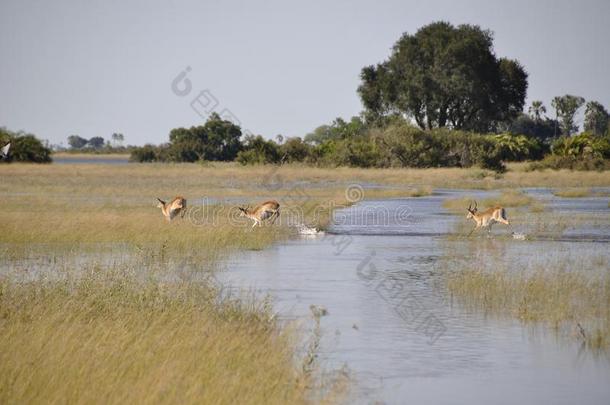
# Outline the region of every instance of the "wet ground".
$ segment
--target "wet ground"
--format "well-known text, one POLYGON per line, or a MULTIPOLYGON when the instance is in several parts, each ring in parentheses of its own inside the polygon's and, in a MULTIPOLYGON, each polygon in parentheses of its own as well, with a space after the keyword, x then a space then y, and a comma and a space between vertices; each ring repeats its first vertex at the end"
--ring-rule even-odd
MULTIPOLYGON (((476 403, 537 404, 608 403, 610 396, 610 362, 583 349, 576 340, 564 339, 543 328, 523 325, 511 318, 490 316, 459 306, 443 288, 440 274, 447 262, 442 259, 450 251, 457 261, 463 255, 493 256, 495 261, 518 268, 529 260, 570 261, 578 267, 578 258, 595 256, 607 264, 610 257, 610 211, 607 198, 597 197, 570 199, 556 198, 546 189, 528 189, 529 193, 544 201, 546 211, 588 216, 589 225, 568 226, 553 235, 537 234, 526 241, 513 240, 508 229, 497 225, 491 237, 476 235, 475 240, 463 238, 456 224, 466 218, 451 214, 442 208, 442 200, 467 195, 482 199, 491 196, 488 192, 441 190, 429 197, 361 202, 336 214, 335 223, 325 235, 289 241, 263 251, 243 253, 231 259, 222 275, 223 282, 273 296, 277 311, 283 319, 308 319, 310 305, 324 306, 330 313, 322 319, 321 363, 328 370, 346 365, 355 381, 351 399, 357 403, 425 403, 470 404, 476 403)), ((525 225, 515 231, 531 234, 535 230, 525 225)))

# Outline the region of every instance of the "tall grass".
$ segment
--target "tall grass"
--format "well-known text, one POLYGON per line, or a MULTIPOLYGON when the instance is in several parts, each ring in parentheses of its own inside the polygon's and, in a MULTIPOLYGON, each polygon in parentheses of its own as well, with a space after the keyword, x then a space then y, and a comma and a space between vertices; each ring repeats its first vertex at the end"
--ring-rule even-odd
MULTIPOLYGON (((0 284, 0 403, 209 403, 228 404, 239 403, 262 404, 307 403, 312 378, 295 366, 294 335, 290 328, 279 328, 267 304, 263 301, 223 298, 210 283, 162 283, 148 278, 141 282, 132 274, 94 270, 62 281, 38 281, 23 283, 4 279, 0 284)), ((334 390, 322 398, 331 401, 338 392, 334 390)))
POLYGON ((502 251, 489 251, 489 247, 482 248, 485 253, 485 257, 476 257, 476 249, 469 251, 474 257, 467 253, 460 261, 450 254, 444 264, 444 273, 446 286, 453 297, 463 304, 481 310, 488 314, 509 315, 527 323, 533 322, 549 326, 558 331, 579 339, 590 348, 606 350, 610 349, 610 276, 607 257, 580 254, 578 250, 562 253, 556 257, 548 252, 542 253, 518 264, 513 260, 504 261, 498 254, 503 255, 502 251))
MULTIPOLYGON (((313 398, 332 401, 338 390, 314 370, 302 371, 298 342, 301 334, 275 322, 265 301, 249 297, 226 298, 213 280, 214 273, 229 254, 242 249, 262 249, 275 242, 290 237, 294 231, 284 223, 252 229, 246 219, 233 216, 235 205, 276 197, 285 208, 294 207, 310 218, 322 202, 342 200, 344 191, 338 188, 319 190, 302 188, 298 196, 289 189, 250 184, 247 173, 227 167, 220 174, 197 165, 122 166, 84 165, 53 165, 42 168, 34 165, 6 165, 1 168, 0 201, 4 208, 0 224, 0 403, 257 403, 304 403, 313 398), (180 194, 189 200, 187 217, 167 223, 155 205, 156 197, 171 197, 180 194), (204 206, 199 200, 208 197, 204 206)), ((310 219, 327 222, 333 204, 326 204, 319 217, 310 219)))
MULTIPOLYGON (((518 190, 504 190, 497 196, 492 198, 488 198, 481 201, 477 201, 479 211, 481 211, 487 208, 499 206, 506 207, 519 207, 532 206, 534 207, 540 204, 540 203, 530 196, 518 190)), ((470 205, 474 205, 475 198, 471 196, 467 196, 453 199, 445 199, 442 204, 442 207, 454 213, 465 214, 467 209, 470 205)))

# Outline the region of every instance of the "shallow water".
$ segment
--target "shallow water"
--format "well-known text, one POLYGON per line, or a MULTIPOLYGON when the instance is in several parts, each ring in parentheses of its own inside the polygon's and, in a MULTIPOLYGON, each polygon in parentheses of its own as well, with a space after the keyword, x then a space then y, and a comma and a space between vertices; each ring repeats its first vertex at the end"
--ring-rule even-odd
POLYGON ((574 255, 597 256, 607 264, 609 259, 610 213, 607 198, 560 199, 543 189, 526 190, 546 200, 547 207, 556 211, 582 213, 599 216, 599 223, 592 228, 566 229, 558 240, 542 238, 521 242, 511 239, 508 230, 497 225, 493 238, 478 234, 475 240, 455 237, 455 223, 466 219, 448 214, 441 206, 443 199, 469 195, 484 198, 492 195, 484 192, 442 190, 429 197, 362 202, 339 212, 335 224, 325 236, 288 241, 264 251, 243 253, 231 259, 221 277, 227 284, 271 294, 283 319, 307 318, 311 304, 324 306, 330 314, 322 319, 321 364, 328 369, 346 365, 355 381, 351 399, 357 403, 446 403, 450 404, 507 403, 538 404, 607 403, 610 396, 610 362, 582 349, 575 340, 559 338, 548 330, 524 325, 512 319, 489 316, 463 307, 452 301, 440 282, 441 258, 448 249, 467 255, 493 256, 494 260, 519 266, 518 258, 525 261, 547 254, 555 260, 573 260, 574 255))

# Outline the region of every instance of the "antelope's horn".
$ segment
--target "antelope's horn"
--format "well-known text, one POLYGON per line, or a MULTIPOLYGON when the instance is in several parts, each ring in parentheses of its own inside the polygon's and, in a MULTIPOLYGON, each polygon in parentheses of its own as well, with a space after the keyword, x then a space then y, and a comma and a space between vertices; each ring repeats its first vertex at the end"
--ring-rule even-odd
POLYGON ((164 201, 157 197, 157 199, 161 204, 165 204, 165 201, 164 201))
POLYGON ((467 210, 470 211, 472 210, 472 203, 469 203, 469 206, 467 210))
POLYGON ((474 204, 475 202, 475 207, 474 207, 476 210, 478 205, 475 199, 474 204))

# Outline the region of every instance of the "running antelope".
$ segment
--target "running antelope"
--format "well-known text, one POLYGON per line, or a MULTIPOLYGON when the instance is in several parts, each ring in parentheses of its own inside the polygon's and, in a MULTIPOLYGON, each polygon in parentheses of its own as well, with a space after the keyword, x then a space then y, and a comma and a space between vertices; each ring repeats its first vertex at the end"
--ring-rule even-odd
POLYGON ((466 217, 468 219, 472 218, 476 224, 475 226, 468 235, 469 236, 476 230, 482 228, 487 228, 489 234, 491 232, 491 228, 494 223, 501 223, 510 226, 510 224, 506 217, 506 212, 504 208, 500 206, 493 207, 486 210, 482 212, 478 212, 477 204, 475 200, 474 203, 475 205, 473 209, 471 203, 468 208, 468 213, 466 217))
POLYGON ((187 202, 183 197, 177 196, 169 203, 167 203, 159 198, 156 199, 159 201, 157 207, 161 209, 163 214, 168 221, 170 221, 179 214, 181 214, 181 218, 183 218, 186 212, 187 202))
POLYGON ((257 206, 253 209, 248 208, 238 207, 241 212, 239 216, 249 218, 254 221, 252 228, 253 228, 257 225, 261 226, 263 221, 267 219, 272 219, 272 225, 280 214, 280 205, 276 200, 272 200, 263 203, 257 206))

